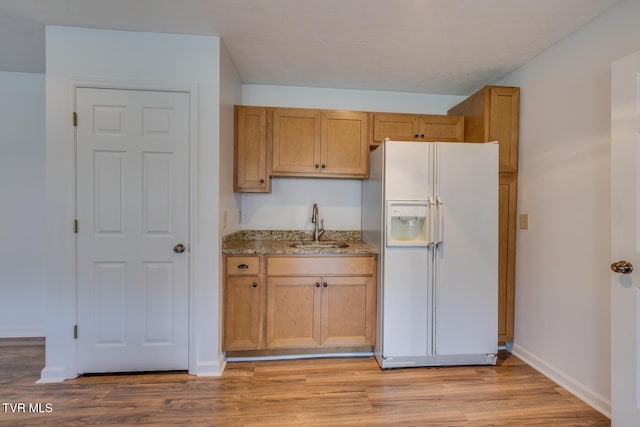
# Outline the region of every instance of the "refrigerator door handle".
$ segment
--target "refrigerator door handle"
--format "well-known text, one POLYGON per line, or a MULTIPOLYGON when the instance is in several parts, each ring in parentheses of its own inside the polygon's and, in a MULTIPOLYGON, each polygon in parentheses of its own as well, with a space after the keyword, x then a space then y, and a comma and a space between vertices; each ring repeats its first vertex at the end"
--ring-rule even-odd
POLYGON ((437 247, 443 243, 442 216, 442 210, 443 203, 439 196, 436 196, 436 226, 435 228, 436 232, 435 246, 437 247))
POLYGON ((427 242, 428 246, 432 246, 435 244, 434 237, 435 233, 434 228, 435 224, 434 215, 434 207, 435 203, 434 202, 433 197, 429 196, 428 199, 428 221, 427 228, 427 242))

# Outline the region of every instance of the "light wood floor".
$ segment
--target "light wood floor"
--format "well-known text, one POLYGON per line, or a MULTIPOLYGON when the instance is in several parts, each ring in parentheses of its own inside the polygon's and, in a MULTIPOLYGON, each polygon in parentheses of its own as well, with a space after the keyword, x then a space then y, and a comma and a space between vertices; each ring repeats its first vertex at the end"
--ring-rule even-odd
POLYGON ((147 424, 159 426, 294 425, 352 426, 357 425, 467 426, 528 425, 557 426, 610 426, 609 420, 507 352, 501 352, 498 366, 480 367, 415 368, 381 371, 373 358, 331 359, 230 363, 221 378, 198 378, 182 372, 87 376, 57 384, 35 384, 44 363, 44 341, 40 339, 1 339, 0 347, 0 426, 35 425, 66 426, 147 424), (13 413, 4 403, 25 403, 27 412, 13 413), (41 403, 41 413, 28 413, 30 404, 41 403), (52 412, 47 413, 47 403, 52 412))

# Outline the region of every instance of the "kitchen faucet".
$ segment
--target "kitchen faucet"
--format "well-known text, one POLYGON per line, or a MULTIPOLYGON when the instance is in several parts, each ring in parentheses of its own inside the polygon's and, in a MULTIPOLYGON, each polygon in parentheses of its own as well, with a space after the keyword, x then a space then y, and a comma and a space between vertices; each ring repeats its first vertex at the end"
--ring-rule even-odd
POLYGON ((318 225, 318 207, 316 203, 314 203, 313 206, 311 222, 315 225, 314 230, 314 242, 317 242, 324 233, 325 232, 324 227, 323 220, 320 220, 320 228, 318 225))

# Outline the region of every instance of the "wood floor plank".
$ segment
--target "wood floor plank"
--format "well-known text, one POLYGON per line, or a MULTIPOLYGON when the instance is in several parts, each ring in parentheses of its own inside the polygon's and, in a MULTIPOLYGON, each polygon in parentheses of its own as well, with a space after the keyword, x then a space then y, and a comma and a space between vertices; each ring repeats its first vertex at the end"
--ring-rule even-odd
POLYGON ((611 421, 509 353, 501 352, 498 365, 489 367, 450 367, 380 370, 374 358, 338 358, 229 363, 221 378, 200 378, 179 372, 85 376, 58 384, 35 384, 44 363, 44 339, 0 339, 0 397, 3 403, 51 405, 52 412, 11 412, 0 407, 0 426, 40 426, 45 425, 84 426, 88 425, 121 426, 137 425, 162 426, 186 425, 193 426, 396 426, 400 425, 435 426, 609 426, 611 421))

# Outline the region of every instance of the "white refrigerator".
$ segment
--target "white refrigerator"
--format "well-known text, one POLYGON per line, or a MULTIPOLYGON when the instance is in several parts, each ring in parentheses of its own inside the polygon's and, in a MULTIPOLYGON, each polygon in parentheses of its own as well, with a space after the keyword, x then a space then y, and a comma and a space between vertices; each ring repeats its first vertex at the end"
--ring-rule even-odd
POLYGON ((437 143, 386 141, 370 154, 370 177, 362 183, 362 240, 379 248, 378 273, 377 335, 374 353, 381 368, 422 366, 495 364, 497 351, 498 275, 498 143, 437 143))

